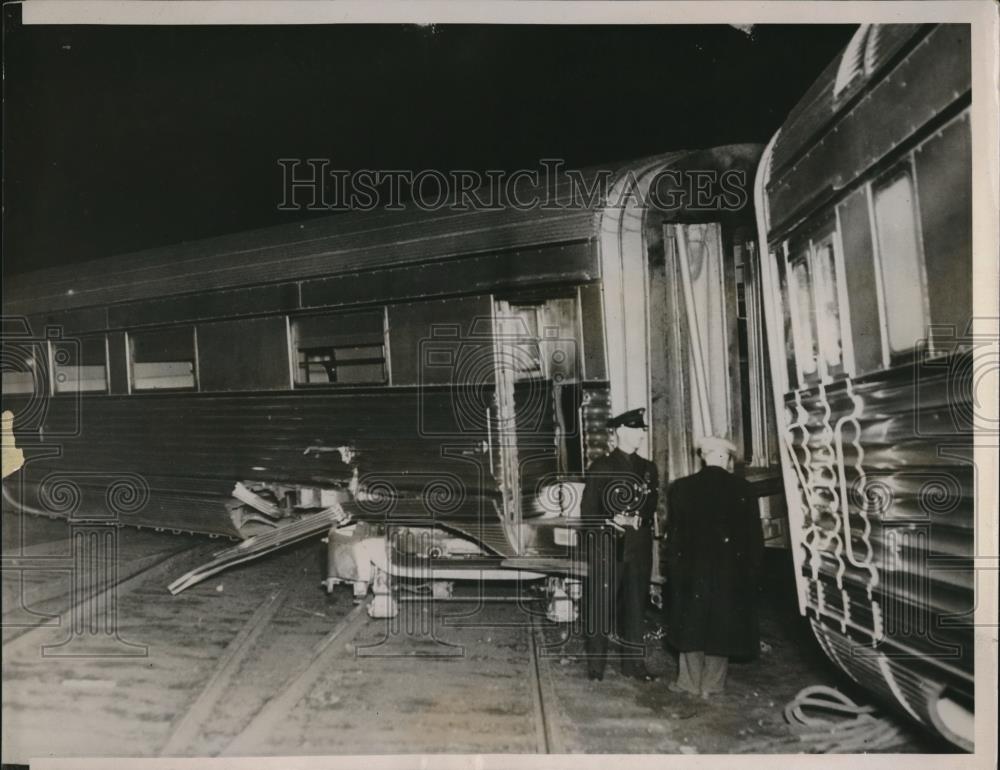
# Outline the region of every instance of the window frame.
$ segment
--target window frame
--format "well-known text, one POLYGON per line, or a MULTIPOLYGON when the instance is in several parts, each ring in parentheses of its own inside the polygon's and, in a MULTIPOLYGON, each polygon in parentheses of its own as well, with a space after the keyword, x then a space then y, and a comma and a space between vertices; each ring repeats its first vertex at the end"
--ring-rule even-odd
POLYGON ((812 266, 812 281, 813 299, 816 315, 818 361, 822 381, 828 382, 848 376, 852 376, 854 372, 853 349, 849 320, 849 302, 846 295, 844 257, 838 220, 835 207, 825 220, 818 222, 809 237, 812 266), (820 291, 827 288, 825 282, 827 271, 818 269, 823 248, 827 245, 833 250, 833 280, 835 284, 833 296, 837 309, 837 328, 840 350, 840 362, 833 367, 829 366, 823 329, 820 301, 820 291))
POLYGON ((33 390, 22 392, 0 392, 0 396, 5 399, 16 398, 48 398, 54 394, 54 384, 52 368, 52 349, 50 340, 25 339, 21 340, 12 336, 6 340, 4 344, 14 347, 26 343, 36 349, 40 355, 31 357, 34 364, 34 372, 12 372, 10 373, 30 374, 32 383, 37 381, 43 383, 43 392, 39 393, 33 390), (36 374, 40 376, 36 380, 36 374))
MULTIPOLYGON (((381 317, 382 379, 378 381, 356 382, 309 382, 299 380, 299 375, 303 368, 299 359, 300 349, 297 338, 297 321, 309 318, 335 318, 374 312, 375 308, 355 308, 340 310, 316 311, 286 315, 286 330, 288 337, 289 370, 291 389, 296 390, 335 389, 377 387, 387 387, 392 385, 389 343, 388 309, 386 305, 380 305, 378 310, 381 317)), ((332 349, 355 347, 374 347, 367 345, 333 346, 332 349)), ((374 359, 362 359, 368 365, 374 365, 374 359)), ((343 363, 349 366, 352 362, 348 360, 343 363)))
POLYGON ((922 342, 928 342, 930 317, 925 259, 916 172, 911 153, 907 155, 866 185, 871 229, 883 350, 883 367, 888 368, 912 361, 919 352, 922 342), (914 341, 910 347, 898 351, 893 349, 890 331, 890 323, 885 282, 882 244, 879 235, 879 222, 876 211, 876 192, 887 188, 897 179, 905 176, 909 178, 912 193, 910 202, 921 303, 921 312, 925 337, 914 341))
POLYGON ((811 387, 823 380, 822 361, 816 316, 812 252, 811 241, 807 238, 789 239, 785 253, 787 289, 787 299, 791 319, 792 347, 799 388, 811 387), (801 355, 801 343, 805 342, 803 335, 801 309, 798 302, 804 294, 807 298, 812 310, 810 332, 815 352, 815 368, 808 373, 804 370, 801 355), (808 291, 804 293, 799 285, 796 270, 796 265, 802 265, 806 269, 808 281, 808 291))
MULTIPOLYGON (((49 390, 48 395, 56 397, 96 396, 109 395, 111 391, 111 374, 109 345, 107 332, 96 332, 82 334, 62 339, 47 339, 47 352, 49 372, 49 390), (57 386, 57 377, 56 346, 62 343, 81 342, 87 339, 98 338, 102 339, 104 356, 104 388, 100 390, 60 390, 57 386)), ((81 364, 76 364, 78 369, 81 364)))
POLYGON ((200 386, 197 335, 197 324, 191 323, 187 324, 150 327, 125 330, 126 368, 129 395, 168 393, 195 393, 200 392, 200 386), (135 340, 137 336, 148 333, 153 333, 183 329, 188 329, 191 335, 192 355, 191 359, 193 384, 189 386, 173 387, 137 387, 135 373, 135 340))
POLYGON ((771 260, 770 265, 774 272, 774 278, 770 296, 771 305, 775 310, 776 339, 774 343, 774 350, 780 350, 782 365, 777 372, 777 380, 772 384, 784 394, 799 388, 797 368, 794 358, 794 346, 792 358, 788 355, 790 336, 792 332, 791 308, 788 292, 787 264, 788 240, 783 240, 779 243, 768 247, 767 252, 771 260))
POLYGON ((829 211, 823 210, 801 226, 784 242, 782 251, 772 250, 772 255, 778 260, 779 278, 777 289, 782 307, 782 326, 786 309, 790 320, 792 361, 788 361, 788 341, 782 328, 781 342, 785 357, 788 380, 785 390, 803 389, 855 375, 855 367, 850 322, 850 306, 846 291, 844 256, 839 218, 835 207, 829 211), (808 299, 811 306, 812 333, 816 356, 815 370, 808 373, 804 371, 799 355, 802 319, 798 302, 802 294, 795 282, 795 266, 805 264, 809 281, 808 299), (839 336, 840 363, 830 367, 827 357, 830 341, 826 332, 829 327, 824 321, 820 298, 832 295, 837 307, 836 329, 839 336), (825 254, 826 247, 832 249, 834 291, 830 292, 826 287, 827 269, 820 267, 820 260, 829 261, 825 254), (793 389, 791 380, 793 371, 797 377, 797 385, 793 389), (781 291, 780 279, 783 273, 785 281, 785 292, 781 291))

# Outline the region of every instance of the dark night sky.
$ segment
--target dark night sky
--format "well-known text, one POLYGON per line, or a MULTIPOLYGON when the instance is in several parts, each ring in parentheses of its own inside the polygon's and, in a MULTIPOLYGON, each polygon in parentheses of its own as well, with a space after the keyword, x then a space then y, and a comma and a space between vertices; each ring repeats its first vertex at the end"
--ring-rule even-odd
POLYGON ((851 36, 853 26, 756 26, 751 36, 729 26, 449 26, 175 27, 21 26, 19 5, 4 7, 4 272, 17 272, 317 216, 276 210, 282 192, 278 157, 323 157, 342 168, 536 169, 540 158, 562 157, 570 167, 581 167, 678 149, 768 139, 804 91, 851 36))

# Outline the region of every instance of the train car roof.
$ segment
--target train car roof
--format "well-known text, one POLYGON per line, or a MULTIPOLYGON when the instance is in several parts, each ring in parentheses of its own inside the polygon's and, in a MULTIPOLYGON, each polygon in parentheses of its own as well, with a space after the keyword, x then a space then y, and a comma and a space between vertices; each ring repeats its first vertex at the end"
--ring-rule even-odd
POLYGON ((888 25, 861 25, 841 54, 833 59, 792 110, 784 123, 772 153, 771 170, 773 176, 788 166, 832 124, 839 113, 847 108, 850 101, 870 80, 883 71, 885 66, 920 29, 920 25, 906 24, 888 25))
MULTIPOLYGON (((247 286, 349 272, 362 272, 390 266, 592 239, 598 235, 607 201, 601 199, 574 207, 456 211, 446 206, 430 212, 411 205, 397 211, 350 212, 99 259, 73 265, 50 268, 8 276, 4 288, 5 314, 34 313, 81 308, 209 290, 247 286)), ((660 167, 686 166, 696 158, 699 167, 726 168, 736 165, 753 168, 761 150, 757 145, 732 145, 704 150, 674 152, 580 172, 587 185, 606 167, 614 180, 660 167)), ((518 187, 521 200, 534 193, 549 194, 556 201, 568 200, 573 188, 566 181, 552 188, 518 187)))
POLYGON ((957 102, 967 97, 971 86, 968 24, 931 25, 894 24, 888 25, 862 25, 842 52, 830 64, 794 108, 770 144, 761 163, 761 178, 768 201, 765 212, 772 238, 787 230, 822 202, 852 184, 916 135, 924 123, 946 113, 957 102), (941 56, 946 56, 953 66, 940 67, 941 56), (888 122, 884 116, 891 111, 900 118, 888 122))

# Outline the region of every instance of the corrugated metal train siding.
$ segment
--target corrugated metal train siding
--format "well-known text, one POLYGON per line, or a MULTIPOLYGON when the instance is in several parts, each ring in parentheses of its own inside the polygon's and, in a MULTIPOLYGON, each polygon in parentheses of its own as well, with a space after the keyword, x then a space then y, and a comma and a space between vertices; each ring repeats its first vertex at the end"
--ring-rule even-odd
MULTIPOLYGON (((474 425, 475 415, 463 414, 459 425, 451 389, 384 388, 377 391, 223 395, 191 394, 73 399, 49 399, 43 432, 48 436, 72 434, 80 407, 80 437, 61 439, 62 457, 29 461, 23 473, 33 483, 54 472, 70 468, 74 473, 107 474, 126 472, 144 477, 154 493, 223 495, 227 500, 234 481, 248 479, 310 483, 346 482, 351 470, 336 460, 339 456, 330 452, 303 454, 309 446, 351 446, 357 453, 356 461, 361 478, 386 483, 405 491, 417 491, 442 478, 464 495, 493 495, 497 491, 479 446, 486 435, 484 413, 482 425, 474 425)), ((175 523, 152 518, 149 523, 172 528, 175 523)))
MULTIPOLYGON (((937 374, 923 373, 914 394, 912 368, 904 366, 877 379, 854 384, 862 405, 858 416, 859 432, 846 423, 842 429, 843 464, 847 482, 851 546, 860 560, 872 549, 872 565, 879 575, 873 596, 880 606, 880 618, 873 617, 867 593, 870 571, 853 566, 842 552, 847 545, 841 537, 839 549, 820 549, 817 562, 818 582, 811 580, 813 561, 807 554, 803 572, 812 609, 826 608, 819 621, 841 632, 837 616, 848 615, 865 628, 884 627, 887 640, 921 652, 933 668, 944 662, 938 675, 965 692, 972 680, 949 672, 956 668, 971 672, 973 661, 971 628, 960 620, 974 609, 974 466, 972 462, 971 427, 964 421, 972 414, 970 384, 949 374, 962 369, 960 355, 953 366, 932 367, 937 374), (848 599, 846 608, 838 580, 842 580, 848 599), (866 517, 871 531, 864 535, 866 517), (952 451, 939 451, 948 444, 952 451)), ((811 458, 809 519, 830 535, 841 525, 825 509, 821 501, 839 502, 839 490, 828 491, 820 466, 832 447, 832 426, 855 409, 854 403, 842 389, 827 392, 828 410, 817 392, 811 391, 802 401, 808 417, 805 430, 792 429, 793 448, 801 464, 811 458)))
MULTIPOLYGON (((47 399, 41 426, 49 444, 58 435, 62 456, 29 461, 17 481, 25 485, 24 503, 63 515, 68 511, 52 503, 51 485, 68 482, 79 487, 81 497, 74 509, 88 515, 108 510, 107 488, 116 478, 137 476, 149 491, 148 503, 119 517, 121 524, 237 536, 226 508, 234 482, 244 480, 314 484, 347 483, 353 471, 334 452, 305 453, 309 447, 351 447, 363 486, 394 493, 390 498, 357 506, 365 518, 433 521, 471 534, 496 552, 512 556, 493 504, 499 493, 481 445, 487 436, 486 413, 463 408, 469 398, 491 400, 478 386, 470 396, 459 395, 460 385, 431 388, 385 388, 353 391, 231 394, 161 394, 145 396, 47 399), (49 485, 49 494, 39 497, 38 484, 49 485)), ((530 492, 558 471, 552 382, 537 381, 517 386, 518 451, 523 459, 522 489, 530 492)), ((604 449, 607 384, 591 383, 586 386, 588 408, 584 409, 584 436, 591 455, 604 449)), ((38 437, 18 424, 19 443, 38 437)))

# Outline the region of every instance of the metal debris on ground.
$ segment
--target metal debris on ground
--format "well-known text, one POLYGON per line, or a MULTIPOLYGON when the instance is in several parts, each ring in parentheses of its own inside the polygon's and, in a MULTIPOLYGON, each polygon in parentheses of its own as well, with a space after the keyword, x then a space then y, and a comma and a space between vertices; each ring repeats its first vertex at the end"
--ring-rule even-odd
POLYGON ((331 526, 344 524, 350 518, 338 504, 330 507, 242 541, 236 545, 215 554, 212 560, 180 577, 168 586, 169 593, 176 594, 205 579, 227 568, 259 557, 311 537, 327 532, 331 526))

